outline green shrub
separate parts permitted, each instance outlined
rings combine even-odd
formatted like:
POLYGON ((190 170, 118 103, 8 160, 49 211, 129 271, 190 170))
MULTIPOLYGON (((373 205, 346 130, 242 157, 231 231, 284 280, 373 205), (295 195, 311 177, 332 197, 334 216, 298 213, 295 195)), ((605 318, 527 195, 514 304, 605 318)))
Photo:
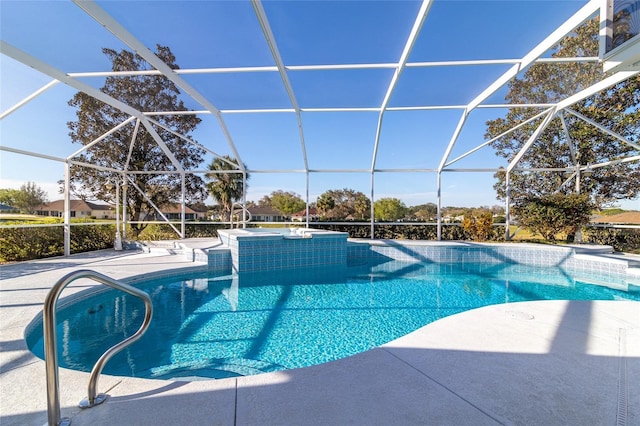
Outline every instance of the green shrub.
POLYGON ((106 224, 104 225, 71 226, 70 251, 72 254, 109 248, 113 248, 114 244, 116 230, 114 225, 106 224))
POLYGON ((475 241, 486 241, 492 233, 493 225, 493 218, 491 212, 486 212, 478 215, 465 215, 463 220, 462 227, 468 237, 475 241))
MULTIPOLYGON (((169 240, 178 239, 179 235, 167 224, 149 224, 140 232, 136 239, 143 241, 148 241, 169 240)), ((178 224, 177 228, 180 229, 180 225, 178 224)))
POLYGON ((370 225, 355 225, 347 223, 342 224, 312 224, 311 227, 317 229, 321 229, 334 231, 339 232, 347 232, 350 238, 370 238, 370 225))
MULTIPOLYGON (((64 226, 50 227, 0 228, 0 262, 23 261, 64 255, 64 226)), ((102 225, 71 226, 70 243, 70 250, 72 254, 108 248, 112 248, 115 237, 115 225, 102 225)))
POLYGON ((493 218, 493 222, 498 224, 502 224, 506 222, 506 216, 502 215, 498 215, 500 216, 496 216, 493 218))
POLYGON ((613 247, 615 251, 616 251, 640 254, 640 230, 636 229, 623 229, 607 228, 585 227, 583 230, 583 241, 602 245, 609 245, 613 247))
POLYGON ((589 222, 593 206, 587 194, 569 194, 555 193, 541 196, 528 196, 518 201, 514 207, 514 211, 521 225, 532 232, 540 234, 548 241, 555 241, 556 234, 565 233, 568 241, 572 241, 577 229, 589 222))
POLYGON ((62 227, 34 227, 32 228, 0 228, 0 260, 5 262, 29 260, 64 255, 63 241, 64 235, 62 227))
POLYGON ((218 235, 217 232, 218 229, 225 229, 229 226, 225 224, 217 224, 213 225, 209 224, 187 223, 185 228, 186 238, 207 238, 205 237, 217 238, 218 235))
MULTIPOLYGON (((433 225, 408 225, 376 224, 374 238, 379 239, 429 240, 437 240, 437 226, 433 225)), ((315 224, 311 226, 314 228, 343 232, 347 232, 351 238, 370 238, 370 225, 354 225, 346 223, 344 224, 331 224, 333 225, 315 224)), ((442 226, 442 240, 463 240, 467 239, 467 235, 460 224, 442 226)), ((499 226, 491 226, 487 233, 486 239, 493 241, 504 241, 504 228, 499 226)))
MULTIPOLYGON (((169 224, 150 224, 139 234, 138 239, 142 241, 174 240, 180 238, 178 235, 169 224)), ((185 224, 185 238, 204 238, 206 237, 217 238, 217 230, 228 228, 228 225, 224 224, 203 224, 195 222, 189 222, 185 224)), ((174 223, 175 227, 180 230, 181 226, 179 223, 174 223)))

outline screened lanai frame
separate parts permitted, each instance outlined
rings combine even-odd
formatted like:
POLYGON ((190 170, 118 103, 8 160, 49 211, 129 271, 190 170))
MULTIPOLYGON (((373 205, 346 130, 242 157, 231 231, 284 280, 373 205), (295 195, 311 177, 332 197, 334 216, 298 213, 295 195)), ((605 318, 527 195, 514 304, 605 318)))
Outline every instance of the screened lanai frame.
MULTIPOLYGON (((252 0, 251 3, 275 65, 254 67, 196 68, 172 70, 119 22, 94 1, 73 0, 73 3, 151 65, 155 70, 129 72, 64 72, 2 40, 1 53, 52 78, 52 81, 0 115, 3 119, 59 83, 64 83, 128 114, 128 119, 96 140, 64 158, 56 157, 2 145, 0 150, 42 158, 65 163, 65 255, 69 251, 70 197, 69 169, 72 165, 99 168, 120 174, 123 178, 114 184, 123 186, 123 198, 133 182, 126 177, 138 173, 160 173, 127 169, 127 164, 121 169, 109 169, 79 162, 73 158, 121 127, 135 121, 136 130, 141 125, 149 132, 176 168, 163 173, 179 173, 182 177, 181 230, 174 228, 181 238, 185 235, 184 176, 189 173, 204 174, 209 170, 184 170, 161 138, 154 126, 162 126, 153 116, 165 114, 193 114, 214 116, 232 154, 238 161, 239 167, 232 173, 242 173, 245 178, 248 173, 298 173, 304 175, 306 183, 307 227, 309 223, 309 180, 311 174, 342 173, 362 173, 370 176, 371 234, 373 239, 375 223, 373 208, 375 197, 375 176, 381 173, 414 173, 435 174, 437 193, 437 239, 442 239, 442 173, 498 172, 501 168, 457 168, 456 163, 489 145, 494 139, 485 142, 452 159, 453 150, 471 112, 483 108, 517 108, 534 107, 543 108, 542 112, 499 136, 503 136, 536 119, 543 119, 514 159, 503 169, 506 173, 507 195, 505 202, 506 218, 506 237, 509 238, 510 213, 509 176, 512 171, 563 171, 569 173, 565 185, 575 181, 578 189, 581 174, 596 168, 609 166, 614 163, 640 161, 640 154, 599 164, 578 164, 560 169, 518 168, 518 162, 554 118, 559 117, 568 133, 564 119, 567 114, 589 123, 607 134, 640 151, 639 145, 571 109, 572 105, 639 73, 638 66, 613 70, 600 81, 554 104, 490 104, 484 103, 530 65, 537 62, 599 62, 601 57, 550 58, 543 56, 576 27, 610 6, 606 0, 592 0, 587 3, 525 55, 518 59, 499 59, 426 62, 410 62, 409 58, 434 1, 423 0, 412 24, 411 29, 396 62, 376 63, 305 65, 287 65, 283 59, 262 1, 252 0), (428 110, 452 110, 460 112, 460 117, 436 168, 378 168, 380 138, 386 112, 423 111, 428 110), (309 164, 302 113, 327 113, 369 112, 377 115, 375 136, 371 142, 372 153, 369 168, 324 169, 312 168, 309 164), (304 168, 286 170, 246 169, 224 117, 234 114, 294 114, 304 168), (496 64, 509 66, 508 70, 492 82, 468 103, 456 105, 390 106, 389 102, 404 72, 409 69, 431 67, 492 65, 496 64), (301 107, 289 77, 290 72, 329 70, 386 70, 394 72, 386 87, 383 102, 377 107, 334 107, 312 108, 301 107), (185 80, 184 75, 195 74, 244 73, 248 72, 277 73, 288 96, 290 108, 234 109, 222 110, 185 80), (125 76, 135 74, 164 75, 176 85, 180 90, 204 109, 194 111, 139 111, 105 94, 82 80, 87 77, 125 76)), ((215 151, 203 144, 197 144, 212 156, 220 157, 215 151)), ((603 29, 607 13, 601 13, 603 29)), ((572 145, 568 146, 575 161, 572 145)), ((135 135, 130 143, 135 143, 135 135)))

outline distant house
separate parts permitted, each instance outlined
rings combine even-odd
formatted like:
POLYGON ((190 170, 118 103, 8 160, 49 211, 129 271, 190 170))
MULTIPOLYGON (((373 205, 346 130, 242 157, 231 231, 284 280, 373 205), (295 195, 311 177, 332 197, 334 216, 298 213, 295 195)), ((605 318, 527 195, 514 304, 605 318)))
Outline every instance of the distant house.
MULTIPOLYGON (((181 220, 181 205, 177 204, 170 205, 164 206, 161 210, 165 217, 170 220, 181 220)), ((200 212, 193 209, 185 205, 185 220, 192 220, 205 219, 206 215, 206 212, 200 212)), ((160 217, 156 218, 160 220, 160 217)))
MULTIPOLYGON (((88 218, 93 217, 99 219, 115 219, 115 209, 113 206, 102 204, 98 204, 81 200, 70 200, 70 217, 75 218, 88 218)), ((57 200, 35 207, 36 215, 54 217, 63 217, 64 213, 64 200, 57 200)))
POLYGON ((279 212, 275 210, 271 207, 249 207, 248 209, 251 214, 252 218, 252 222, 282 222, 286 220, 286 217, 279 212))
MULTIPOLYGON (((88 218, 93 217, 97 219, 115 219, 115 207, 113 206, 93 203, 80 200, 70 200, 70 217, 75 218, 88 218)), ((46 203, 36 208, 36 214, 40 216, 63 217, 64 211, 64 200, 59 200, 48 203, 46 203)), ((181 206, 176 204, 166 206, 162 209, 162 213, 170 220, 180 220, 181 216, 181 206)), ((186 206, 185 207, 185 220, 205 219, 206 212, 198 212, 186 206)), ((152 215, 145 220, 160 219, 160 215, 152 215)))
MULTIPOLYGON (((294 222, 305 222, 306 220, 306 213, 307 215, 306 209, 305 209, 291 215, 291 220, 294 222)), ((309 221, 316 221, 320 219, 320 215, 318 213, 316 208, 310 206, 309 211, 309 221)))
POLYGON ((449 215, 445 215, 442 219, 443 222, 446 223, 462 223, 462 222, 464 219, 464 215, 455 215, 457 216, 449 215))

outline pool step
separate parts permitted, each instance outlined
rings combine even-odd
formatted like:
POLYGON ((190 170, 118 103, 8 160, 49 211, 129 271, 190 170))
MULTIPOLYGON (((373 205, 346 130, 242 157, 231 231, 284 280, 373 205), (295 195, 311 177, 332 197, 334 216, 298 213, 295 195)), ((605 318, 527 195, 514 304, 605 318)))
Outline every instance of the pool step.
POLYGON ((191 381, 196 380, 217 379, 252 375, 283 370, 287 367, 265 361, 242 358, 228 358, 226 359, 214 359, 198 361, 190 361, 157 367, 151 369, 151 378, 169 380, 187 380, 191 381))
POLYGON ((182 254, 183 249, 180 244, 174 241, 145 241, 144 243, 145 251, 152 253, 168 253, 173 255, 178 254, 182 254))

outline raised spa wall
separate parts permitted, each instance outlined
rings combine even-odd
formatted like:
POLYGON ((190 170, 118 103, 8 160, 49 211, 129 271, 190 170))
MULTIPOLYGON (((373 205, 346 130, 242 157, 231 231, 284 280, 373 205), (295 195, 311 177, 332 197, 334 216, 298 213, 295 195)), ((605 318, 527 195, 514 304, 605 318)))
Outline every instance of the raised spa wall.
POLYGON ((234 272, 252 272, 321 267, 334 267, 347 268, 347 243, 348 233, 304 228, 284 229, 246 229, 218 230, 219 237, 224 246, 229 248, 231 265, 234 272))

